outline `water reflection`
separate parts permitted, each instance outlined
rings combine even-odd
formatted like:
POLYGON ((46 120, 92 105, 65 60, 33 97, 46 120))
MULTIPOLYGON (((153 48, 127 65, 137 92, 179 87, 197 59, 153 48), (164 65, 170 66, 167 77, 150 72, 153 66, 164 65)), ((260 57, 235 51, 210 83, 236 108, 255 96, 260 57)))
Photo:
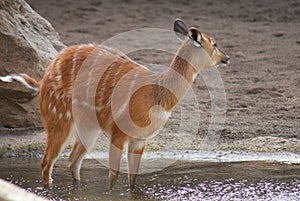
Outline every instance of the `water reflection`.
POLYGON ((79 184, 73 182, 67 167, 67 162, 64 158, 56 164, 54 171, 54 184, 48 189, 44 189, 41 185, 41 178, 39 164, 39 160, 35 159, 0 159, 0 177, 24 188, 27 190, 52 200, 300 200, 300 166, 296 164, 292 164, 269 162, 236 162, 232 163, 226 162, 190 162, 178 161, 174 165, 159 172, 140 175, 137 180, 138 188, 133 194, 128 191, 127 178, 127 174, 121 174, 113 192, 108 192, 106 183, 108 172, 107 168, 102 166, 95 160, 90 159, 85 161, 82 168, 82 180, 79 184))

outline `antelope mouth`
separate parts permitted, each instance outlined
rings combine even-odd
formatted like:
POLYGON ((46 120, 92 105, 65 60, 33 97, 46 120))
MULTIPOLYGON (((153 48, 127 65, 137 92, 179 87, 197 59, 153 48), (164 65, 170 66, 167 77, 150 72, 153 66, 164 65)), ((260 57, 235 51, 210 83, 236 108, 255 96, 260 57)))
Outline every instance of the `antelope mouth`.
POLYGON ((227 54, 224 59, 225 60, 221 60, 221 62, 222 66, 226 66, 230 64, 230 58, 227 54))

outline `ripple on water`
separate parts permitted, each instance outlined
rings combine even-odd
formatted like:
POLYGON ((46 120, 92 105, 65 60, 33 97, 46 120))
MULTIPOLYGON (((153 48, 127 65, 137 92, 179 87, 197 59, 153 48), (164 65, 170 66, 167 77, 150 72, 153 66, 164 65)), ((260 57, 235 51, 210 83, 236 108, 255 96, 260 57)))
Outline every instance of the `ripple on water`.
POLYGON ((300 200, 300 184, 298 179, 293 180, 289 183, 283 183, 279 181, 268 181, 262 180, 258 182, 254 183, 249 182, 245 180, 238 181, 234 179, 228 180, 213 180, 195 181, 195 180, 191 183, 187 184, 186 181, 182 182, 175 181, 173 185, 160 184, 162 185, 154 185, 150 187, 148 185, 144 185, 145 191, 146 194, 154 199, 158 198, 162 200, 196 200, 200 199, 207 200, 300 200))
POLYGON ((41 186, 41 178, 39 165, 39 161, 34 159, 23 161, 11 159, 0 159, 0 177, 26 189, 26 190, 42 196, 52 200, 300 200, 300 166, 296 164, 291 164, 264 162, 238 162, 232 163, 210 162, 188 162, 180 161, 169 167, 159 172, 140 175, 137 182, 138 184, 137 190, 133 193, 128 192, 127 175, 122 173, 113 192, 108 192, 106 183, 108 170, 99 164, 94 160, 88 160, 83 164, 82 171, 82 179, 81 183, 73 183, 67 168, 67 160, 60 160, 55 167, 54 172, 54 182, 52 187, 46 189, 41 186))

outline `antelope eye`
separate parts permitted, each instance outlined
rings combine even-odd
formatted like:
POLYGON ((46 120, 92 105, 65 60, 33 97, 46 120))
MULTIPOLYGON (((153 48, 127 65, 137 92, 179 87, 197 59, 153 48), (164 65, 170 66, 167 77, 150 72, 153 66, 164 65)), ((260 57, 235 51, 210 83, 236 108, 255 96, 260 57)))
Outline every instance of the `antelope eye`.
POLYGON ((217 45, 218 44, 214 43, 214 47, 217 47, 217 45))

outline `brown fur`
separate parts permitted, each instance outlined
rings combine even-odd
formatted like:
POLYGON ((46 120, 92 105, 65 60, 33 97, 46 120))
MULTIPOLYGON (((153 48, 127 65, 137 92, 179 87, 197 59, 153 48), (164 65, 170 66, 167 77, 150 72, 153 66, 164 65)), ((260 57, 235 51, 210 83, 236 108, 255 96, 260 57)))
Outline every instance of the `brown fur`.
MULTIPOLYGON (((82 135, 88 135, 89 131, 94 129, 89 115, 95 113, 100 128, 109 136, 110 142, 109 158, 110 164, 109 187, 112 188, 117 178, 124 143, 128 141, 129 180, 132 189, 134 186, 140 160, 144 150, 145 140, 163 126, 169 117, 164 117, 164 112, 171 112, 174 107, 183 97, 193 82, 193 78, 200 70, 226 62, 229 58, 214 46, 213 40, 202 33, 201 47, 194 45, 194 41, 187 37, 177 52, 168 71, 160 74, 154 74, 144 67, 136 63, 118 50, 95 44, 70 46, 59 53, 48 67, 42 80, 38 83, 29 77, 24 78, 29 84, 40 88, 40 107, 43 123, 47 136, 46 148, 41 163, 44 184, 49 185, 51 166, 62 150, 62 146, 70 136, 75 123, 72 107, 80 108, 80 122, 88 131, 82 135), (131 89, 133 90, 128 103, 129 118, 122 109, 131 89), (114 116, 114 108, 120 116, 114 116), (129 132, 125 131, 122 126, 128 128, 129 132), (130 118, 134 125, 129 124, 130 118), (113 93, 118 94, 115 99, 113 93), (144 133, 139 133, 142 128, 144 133), (157 110, 152 108, 159 106, 157 110), (216 54, 211 53, 215 50, 216 54)), ((73 130, 75 138, 69 160, 69 167, 74 179, 79 179, 79 174, 82 157, 88 149, 77 135, 77 130, 73 130)))

